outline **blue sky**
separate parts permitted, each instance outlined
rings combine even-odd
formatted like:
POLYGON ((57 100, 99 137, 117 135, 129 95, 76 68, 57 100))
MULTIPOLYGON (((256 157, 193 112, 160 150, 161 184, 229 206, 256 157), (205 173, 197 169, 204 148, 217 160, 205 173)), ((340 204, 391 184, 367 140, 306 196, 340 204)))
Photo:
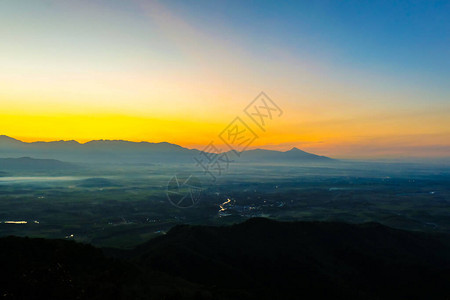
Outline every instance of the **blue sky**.
POLYGON ((241 41, 246 43, 258 52, 274 45, 285 48, 299 55, 316 55, 331 63, 350 66, 354 68, 372 68, 381 72, 390 72, 407 77, 413 74, 425 80, 446 88, 450 74, 450 1, 168 1, 169 6, 177 11, 189 14, 190 18, 200 26, 208 28, 208 24, 214 24, 213 30, 222 30, 221 34, 240 35, 241 41))

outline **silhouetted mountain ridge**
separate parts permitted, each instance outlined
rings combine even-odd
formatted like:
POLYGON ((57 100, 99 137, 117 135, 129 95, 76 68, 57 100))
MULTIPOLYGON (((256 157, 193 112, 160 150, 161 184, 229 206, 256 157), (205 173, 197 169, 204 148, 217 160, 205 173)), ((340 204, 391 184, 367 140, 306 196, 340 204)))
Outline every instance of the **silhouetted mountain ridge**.
POLYGON ((261 149, 257 149, 244 151, 241 155, 240 159, 245 161, 258 162, 281 162, 298 161, 321 162, 333 162, 334 160, 328 157, 316 155, 311 153, 306 152, 295 147, 290 150, 286 151, 281 151, 261 149))
MULTIPOLYGON (((156 143, 144 142, 135 142, 120 140, 95 140, 87 142, 83 144, 75 141, 31 142, 29 143, 20 141, 3 135, 0 138, 0 157, 11 157, 16 158, 25 156, 43 159, 56 159, 71 162, 102 163, 190 163, 194 162, 194 157, 198 156, 201 151, 194 149, 189 149, 178 145, 165 142, 156 143)), ((258 149, 245 151, 240 154, 239 160, 252 162, 267 163, 292 162, 332 162, 333 160, 327 157, 320 156, 305 152, 296 148, 285 152, 279 151, 258 149)), ((234 152, 231 151, 227 153, 231 160, 236 157, 234 152)))
POLYGON ((356 225, 331 222, 280 222, 259 218, 242 223, 228 227, 191 226, 187 225, 174 227, 167 235, 153 240, 135 249, 134 255, 140 256, 139 263, 194 282, 210 285, 217 285, 224 289, 229 286, 256 294, 262 291, 257 298, 264 298, 264 295, 272 294, 272 299, 297 299, 301 295, 307 298, 334 299, 422 299, 450 293, 450 287, 445 287, 450 274, 450 236, 436 236, 397 230, 375 223, 356 225))
POLYGON ((374 223, 356 225, 332 222, 279 222, 258 218, 236 225, 221 227, 184 225, 175 226, 165 235, 154 239, 132 250, 104 249, 105 256, 99 249, 70 241, 20 238, 14 237, 0 238, 0 261, 2 268, 0 275, 0 288, 4 299, 219 299, 447 299, 450 294, 450 236, 443 234, 430 234, 397 230, 374 223))

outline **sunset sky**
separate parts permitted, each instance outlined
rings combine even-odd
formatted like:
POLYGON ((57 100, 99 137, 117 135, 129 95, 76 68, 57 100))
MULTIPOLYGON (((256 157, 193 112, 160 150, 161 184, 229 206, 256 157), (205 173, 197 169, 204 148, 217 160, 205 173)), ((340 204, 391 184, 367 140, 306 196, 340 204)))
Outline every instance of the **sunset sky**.
POLYGON ((212 140, 219 144, 218 134, 237 116, 245 117, 243 110, 262 90, 283 110, 283 115, 271 121, 265 132, 255 128, 259 137, 252 146, 269 149, 287 150, 295 146, 309 152, 343 158, 378 157, 450 156, 450 1, 200 1, 38 0, 2 0, 0 6, 0 133, 25 141, 116 139, 158 142, 165 141, 191 148, 202 148, 212 140))

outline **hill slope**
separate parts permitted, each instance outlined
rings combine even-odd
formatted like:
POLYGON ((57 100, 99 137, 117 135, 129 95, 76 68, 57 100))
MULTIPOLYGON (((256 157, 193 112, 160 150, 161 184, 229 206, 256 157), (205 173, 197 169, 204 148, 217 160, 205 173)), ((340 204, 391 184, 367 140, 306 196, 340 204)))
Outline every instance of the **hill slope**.
POLYGON ((352 225, 340 223, 303 222, 285 223, 261 219, 252 219, 247 222, 229 227, 211 227, 179 226, 172 229, 168 235, 154 240, 136 249, 134 255, 139 255, 139 263, 194 282, 215 286, 225 292, 231 290, 244 294, 248 292, 261 298, 267 295, 272 295, 274 299, 296 299, 301 296, 340 299, 358 298, 367 299, 430 299, 445 294, 450 296, 450 287, 445 287, 450 275, 450 250, 448 236, 444 242, 440 239, 422 234, 396 230, 377 224, 352 225))
POLYGON ((106 299, 211 299, 447 299, 450 294, 450 238, 446 235, 431 235, 396 230, 377 224, 352 225, 340 223, 302 222, 285 223, 259 219, 252 219, 241 224, 227 227, 187 226, 177 226, 166 235, 152 240, 132 250, 104 249, 105 253, 116 258, 107 258, 95 248, 66 241, 16 238, 0 238, 0 258, 3 268, 0 280, 0 290, 11 299, 26 295, 28 299, 36 299, 35 295, 55 295, 61 298, 106 299))

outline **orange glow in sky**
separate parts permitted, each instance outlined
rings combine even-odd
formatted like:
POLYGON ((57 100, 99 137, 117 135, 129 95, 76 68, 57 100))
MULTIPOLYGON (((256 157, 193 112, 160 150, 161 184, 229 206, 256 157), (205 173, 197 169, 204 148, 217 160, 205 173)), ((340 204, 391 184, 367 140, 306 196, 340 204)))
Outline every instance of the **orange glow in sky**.
POLYGON ((265 91, 284 111, 283 116, 272 121, 265 132, 258 131, 259 138, 251 147, 284 150, 296 147, 322 155, 342 157, 450 156, 450 86, 422 77, 421 68, 413 73, 377 60, 370 67, 341 61, 342 45, 332 44, 319 51, 302 51, 280 38, 268 37, 268 43, 259 46, 257 34, 227 26, 227 19, 215 23, 161 2, 151 1, 132 1, 123 8, 118 8, 106 1, 48 1, 48 5, 31 2, 25 11, 20 3, 0 3, 0 31, 3 40, 0 55, 0 133, 25 141, 75 140, 82 142, 97 139, 116 139, 157 142, 165 141, 187 147, 202 148, 212 140, 219 141, 217 135, 237 116, 244 116, 243 110, 261 91, 265 91))

